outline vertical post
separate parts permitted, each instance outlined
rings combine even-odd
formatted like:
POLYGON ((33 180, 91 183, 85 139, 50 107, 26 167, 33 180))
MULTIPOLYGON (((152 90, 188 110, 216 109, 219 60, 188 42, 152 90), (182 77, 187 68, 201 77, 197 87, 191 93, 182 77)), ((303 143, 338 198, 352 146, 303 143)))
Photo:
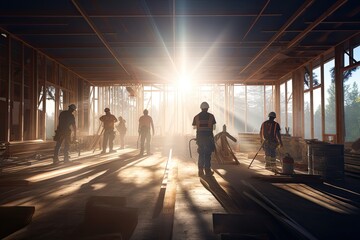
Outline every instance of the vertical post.
POLYGON ((21 114, 21 116, 19 116, 20 124, 19 129, 20 127, 20 141, 23 141, 24 139, 24 45, 25 44, 21 43, 21 88, 20 107, 19 114, 21 114))
POLYGON ((43 56, 44 58, 44 66, 43 64, 44 70, 44 77, 42 85, 43 89, 43 102, 42 100, 43 108, 42 120, 43 124, 42 129, 42 134, 41 138, 44 140, 46 140, 46 93, 47 95, 46 86, 46 81, 48 76, 47 69, 47 60, 45 56, 43 56))
POLYGON ((10 98, 12 97, 11 92, 11 79, 12 81, 11 69, 12 55, 11 57, 12 40, 11 42, 12 38, 10 37, 9 36, 8 47, 8 78, 7 104, 7 117, 6 126, 7 132, 5 137, 6 137, 7 142, 10 142, 11 126, 11 103, 10 98))
POLYGON ((303 74, 301 70, 300 69, 293 72, 292 76, 293 82, 292 86, 293 96, 293 136, 298 137, 303 137, 303 128, 304 130, 303 120, 303 74))
POLYGON ((247 86, 246 83, 244 87, 245 89, 244 88, 245 96, 245 122, 244 120, 245 124, 244 131, 247 132, 248 119, 247 118, 248 107, 246 106, 248 106, 247 99, 247 86))
POLYGON ((324 141, 328 141, 328 139, 325 139, 325 92, 324 87, 325 89, 324 82, 324 58, 322 54, 320 58, 320 62, 321 70, 320 68, 321 74, 321 80, 320 78, 321 84, 321 116, 322 132, 322 136, 324 141))
POLYGON ((343 45, 340 45, 335 48, 335 91, 336 113, 336 127, 337 137, 336 142, 339 143, 344 143, 345 136, 344 121, 344 109, 343 82, 342 72, 343 60, 343 45))
POLYGON ((310 79, 310 84, 309 88, 310 98, 310 122, 311 138, 314 138, 314 114, 313 97, 313 66, 311 61, 309 65, 310 79))
MULTIPOLYGON (((275 108, 275 112, 279 114, 276 115, 281 116, 280 111, 280 85, 281 84, 277 83, 275 85, 275 99, 274 97, 275 103, 274 101, 275 108)), ((280 121, 281 123, 281 118, 280 121)))

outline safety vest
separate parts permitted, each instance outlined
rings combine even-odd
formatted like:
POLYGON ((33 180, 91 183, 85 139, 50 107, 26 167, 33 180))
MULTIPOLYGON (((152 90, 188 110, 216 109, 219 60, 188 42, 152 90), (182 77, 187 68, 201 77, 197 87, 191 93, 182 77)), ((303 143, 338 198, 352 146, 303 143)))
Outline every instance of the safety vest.
POLYGON ((210 115, 209 113, 209 118, 207 119, 200 119, 199 115, 198 114, 195 118, 195 120, 197 131, 212 131, 213 129, 213 125, 214 119, 213 115, 210 115))
POLYGON ((263 122, 261 129, 261 134, 264 139, 276 139, 276 134, 278 123, 274 121, 268 121, 270 120, 263 122))

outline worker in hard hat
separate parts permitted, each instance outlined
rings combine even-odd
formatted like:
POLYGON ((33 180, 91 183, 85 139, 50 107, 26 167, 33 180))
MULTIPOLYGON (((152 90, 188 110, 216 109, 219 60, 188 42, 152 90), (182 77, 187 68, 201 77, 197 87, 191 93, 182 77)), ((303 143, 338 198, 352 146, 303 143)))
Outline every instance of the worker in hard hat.
POLYGON ((212 176, 213 172, 211 169, 211 155, 215 148, 215 144, 214 139, 213 130, 215 130, 216 122, 214 115, 208 112, 209 106, 208 102, 202 102, 200 106, 201 112, 194 117, 192 125, 196 130, 196 142, 198 146, 198 151, 199 155, 198 160, 198 175, 203 177, 204 173, 204 169, 207 176, 212 176))
POLYGON ((261 142, 263 146, 265 153, 265 168, 268 169, 275 171, 276 169, 276 151, 277 147, 281 146, 282 147, 283 145, 280 132, 281 129, 279 124, 275 120, 276 116, 276 112, 270 112, 268 115, 269 119, 263 122, 261 126, 260 133, 261 142))
POLYGON ((109 142, 109 153, 112 153, 117 151, 113 150, 113 141, 115 137, 115 133, 114 129, 115 125, 115 122, 117 122, 117 118, 112 114, 111 113, 109 108, 106 108, 104 109, 105 115, 101 116, 100 119, 100 120, 103 124, 104 131, 103 134, 103 143, 102 154, 106 153, 107 145, 109 142))
POLYGON ((143 155, 144 153, 145 147, 147 155, 150 155, 151 153, 150 149, 151 135, 151 128, 152 130, 153 136, 155 132, 154 130, 154 126, 152 117, 148 115, 148 111, 146 108, 143 112, 143 114, 139 119, 139 124, 138 131, 140 138, 140 155, 143 155), (145 146, 145 142, 146 140, 146 144, 145 146))
POLYGON ((119 132, 120 138, 120 149, 124 149, 125 143, 125 137, 127 129, 126 124, 126 120, 121 116, 118 117, 119 123, 116 127, 119 132))
POLYGON ((75 143, 76 139, 76 128, 75 117, 73 114, 76 110, 77 109, 75 104, 71 104, 68 106, 68 110, 62 111, 59 116, 57 129, 56 129, 54 138, 53 138, 56 143, 54 151, 53 163, 55 164, 59 162, 59 152, 62 144, 64 141, 64 150, 63 148, 64 156, 64 162, 68 162, 69 160, 69 151, 71 140, 71 131, 73 131, 73 140, 75 143))

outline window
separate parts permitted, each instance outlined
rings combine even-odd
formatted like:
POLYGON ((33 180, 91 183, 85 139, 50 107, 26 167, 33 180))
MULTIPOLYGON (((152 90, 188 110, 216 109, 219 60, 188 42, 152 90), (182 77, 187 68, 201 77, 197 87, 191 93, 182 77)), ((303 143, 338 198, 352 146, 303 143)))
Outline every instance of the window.
POLYGON ((247 86, 247 120, 247 132, 252 133, 257 133, 260 131, 260 127, 262 123, 264 120, 264 86, 247 86))
POLYGON ((335 117, 336 112, 335 105, 336 107, 335 98, 335 93, 334 72, 334 68, 335 66, 334 59, 331 59, 324 64, 324 95, 325 123, 324 130, 325 134, 336 134, 336 115, 335 117))
MULTIPOLYGON (((286 111, 287 115, 286 124, 284 127, 286 126, 289 130, 289 134, 292 135, 293 133, 293 96, 292 83, 292 79, 290 79, 286 82, 287 88, 286 86, 287 100, 287 107, 286 111)), ((285 131, 282 132, 285 133, 285 131)))
POLYGON ((55 106, 56 96, 55 94, 56 90, 54 86, 47 86, 46 89, 46 135, 46 140, 50 140, 53 138, 55 131, 55 106))
POLYGON ((321 140, 323 139, 322 134, 322 114, 321 95, 321 88, 316 88, 313 92, 313 107, 314 115, 313 113, 314 132, 314 138, 321 140))
POLYGON ((246 90, 245 85, 235 85, 234 88, 234 104, 235 122, 234 120, 235 129, 239 132, 247 132, 245 131, 246 121, 246 90))
POLYGON ((310 97, 310 93, 309 91, 304 93, 304 139, 311 139, 311 106, 310 97))
POLYGON ((280 85, 280 112, 279 117, 277 120, 280 124, 282 129, 282 133, 286 134, 286 129, 289 129, 289 134, 292 135, 293 131, 292 126, 293 128, 292 120, 293 122, 293 115, 292 106, 293 102, 292 87, 292 79, 289 79, 280 85))
POLYGON ((280 85, 280 114, 278 114, 278 118, 277 120, 283 128, 284 127, 286 126, 286 110, 287 112, 286 105, 286 82, 285 82, 280 85))
POLYGON ((322 104, 321 106, 322 98, 322 66, 319 59, 317 59, 305 67, 304 78, 306 81, 306 86, 309 86, 309 88, 304 88, 304 139, 314 139, 323 140, 322 111, 322 104))
POLYGON ((310 89, 310 83, 311 85, 310 80, 311 80, 310 77, 310 73, 309 66, 305 66, 304 69, 304 89, 305 91, 309 89, 310 89))
POLYGON ((360 137, 360 94, 359 90, 360 80, 360 67, 358 67, 344 72, 343 76, 343 80, 344 88, 343 87, 344 95, 344 100, 345 134, 345 142, 352 142, 356 140, 360 137))
POLYGON ((20 41, 12 40, 11 49, 11 95, 10 93, 11 99, 11 120, 10 137, 10 141, 21 141, 22 139, 22 94, 23 86, 22 88, 23 76, 23 67, 22 62, 23 54, 23 47, 20 41))
POLYGON ((34 67, 34 54, 33 49, 26 47, 24 49, 24 105, 23 118, 24 122, 23 139, 26 140, 31 140, 33 137, 36 129, 35 124, 35 111, 34 104, 35 106, 34 99, 34 92, 35 84, 33 71, 34 67))
POLYGON ((234 85, 234 121, 235 131, 243 133, 257 133, 260 131, 260 127, 263 121, 267 119, 267 114, 272 111, 274 111, 274 99, 273 95, 274 91, 274 85, 259 86, 239 85, 234 85))

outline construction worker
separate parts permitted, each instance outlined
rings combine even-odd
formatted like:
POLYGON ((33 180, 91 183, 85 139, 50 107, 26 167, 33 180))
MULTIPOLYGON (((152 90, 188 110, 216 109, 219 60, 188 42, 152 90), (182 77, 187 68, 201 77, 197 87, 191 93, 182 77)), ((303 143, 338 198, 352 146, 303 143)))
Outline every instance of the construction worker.
POLYGON ((77 110, 76 105, 72 104, 68 105, 68 110, 62 111, 59 116, 57 129, 55 132, 54 141, 56 141, 56 143, 54 151, 53 163, 55 164, 59 162, 59 157, 58 157, 61 145, 64 141, 64 162, 68 162, 69 160, 69 151, 71 140, 71 131, 72 129, 74 133, 73 138, 74 143, 76 140, 76 129, 75 116, 72 114, 77 110))
POLYGON ((110 109, 108 108, 106 108, 104 109, 105 115, 101 116, 99 120, 103 122, 104 131, 103 136, 103 149, 101 153, 103 154, 106 153, 107 145, 108 141, 109 143, 109 153, 112 153, 117 151, 113 150, 113 141, 115 137, 115 132, 114 130, 115 122, 117 122, 117 118, 113 115, 110 113, 110 109))
POLYGON ((208 113, 209 105, 207 102, 202 102, 200 106, 201 112, 194 117, 192 125, 196 130, 196 142, 198 146, 198 150, 199 155, 198 160, 198 175, 203 177, 204 173, 204 169, 207 176, 211 176, 213 173, 211 169, 211 155, 215 148, 213 130, 215 130, 216 125, 216 121, 214 115, 210 113, 208 113))
POLYGON ((124 140, 127 129, 126 127, 126 123, 125 119, 124 119, 120 116, 118 117, 119 123, 116 127, 119 132, 120 136, 120 149, 124 149, 124 140))
POLYGON ((263 122, 261 126, 260 133, 261 143, 264 149, 265 153, 265 168, 274 171, 276 170, 276 150, 278 146, 283 146, 283 145, 280 132, 281 129, 279 123, 278 123, 273 120, 277 117, 275 112, 270 112, 268 115, 269 119, 263 122))
POLYGON ((143 155, 144 153, 145 141, 146 139, 146 151, 147 155, 150 155, 151 154, 150 149, 150 143, 151 139, 150 128, 152 128, 152 132, 154 136, 154 126, 152 117, 148 115, 148 111, 146 108, 143 112, 144 115, 139 118, 139 124, 138 131, 141 138, 140 139, 140 155, 143 155))

